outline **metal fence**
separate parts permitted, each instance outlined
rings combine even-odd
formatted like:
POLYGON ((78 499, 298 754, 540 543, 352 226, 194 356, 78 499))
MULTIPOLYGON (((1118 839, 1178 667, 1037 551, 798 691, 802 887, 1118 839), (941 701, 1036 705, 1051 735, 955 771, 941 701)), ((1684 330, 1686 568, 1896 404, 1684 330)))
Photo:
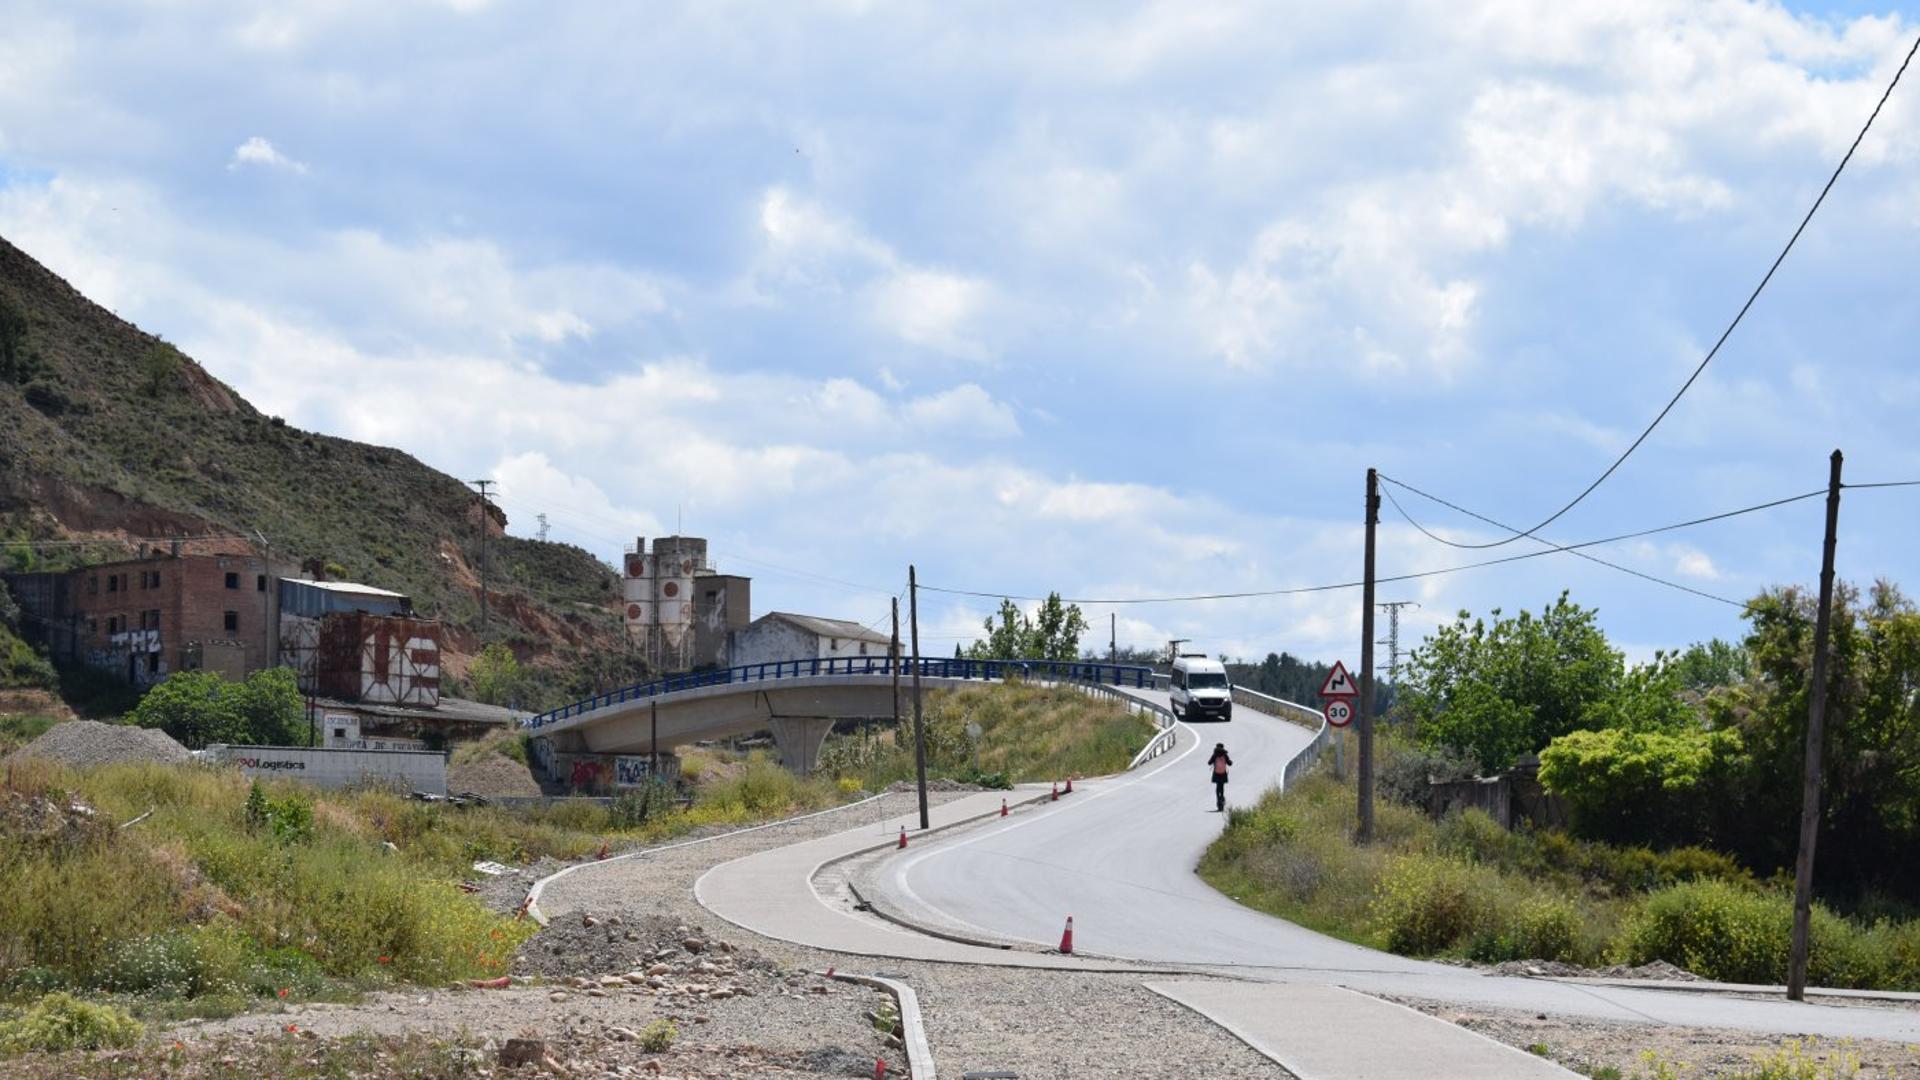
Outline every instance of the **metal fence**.
MULTIPOLYGON (((597 695, 535 716, 521 726, 531 730, 606 707, 702 687, 819 676, 892 675, 897 661, 888 656, 818 658, 757 664, 678 675, 597 695)), ((920 659, 918 670, 923 678, 997 681, 1012 677, 1027 679, 1058 679, 1087 684, 1147 688, 1153 686, 1154 672, 1148 667, 1084 662, 1064 662, 1033 660, 920 659)), ((912 677, 914 661, 903 657, 897 662, 902 679, 912 677)))
POLYGON ((1323 713, 1309 707, 1237 686, 1232 689, 1234 702, 1311 729, 1315 734, 1313 740, 1285 765, 1280 787, 1284 790, 1317 761, 1319 755, 1331 741, 1333 731, 1327 724, 1323 713))

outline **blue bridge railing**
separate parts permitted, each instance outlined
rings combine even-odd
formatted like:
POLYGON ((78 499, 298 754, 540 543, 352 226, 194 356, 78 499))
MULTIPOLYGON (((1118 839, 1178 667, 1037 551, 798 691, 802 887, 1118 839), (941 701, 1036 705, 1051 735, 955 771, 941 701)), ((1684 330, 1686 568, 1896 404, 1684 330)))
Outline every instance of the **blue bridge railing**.
MULTIPOLYGON (((677 675, 600 694, 532 717, 523 723, 523 728, 534 729, 609 706, 709 686, 827 675, 892 675, 895 659, 885 656, 808 659, 763 663, 677 675)), ((1149 667, 1100 663, 1033 660, 921 659, 918 666, 922 678, 1000 680, 1010 677, 1054 679, 1152 689, 1154 673, 1149 667)), ((903 657, 897 662, 903 679, 911 677, 915 661, 903 657)))

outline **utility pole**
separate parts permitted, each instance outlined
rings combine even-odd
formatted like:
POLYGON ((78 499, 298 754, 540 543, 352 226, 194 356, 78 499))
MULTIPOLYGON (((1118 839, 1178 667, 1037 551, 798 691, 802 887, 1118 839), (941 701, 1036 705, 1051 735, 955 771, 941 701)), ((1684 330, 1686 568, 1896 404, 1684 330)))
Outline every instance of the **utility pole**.
POLYGON ((487 539, 490 504, 487 488, 495 483, 487 478, 471 481, 479 490, 480 504, 478 514, 480 537, 479 553, 480 557, 479 577, 480 585, 480 636, 484 644, 488 629, 488 550, 487 539))
POLYGON ((649 781, 657 781, 659 777, 658 766, 658 727, 657 696, 650 704, 650 758, 649 781))
POLYGON ((1376 469, 1368 468, 1366 480, 1361 663, 1356 676, 1359 682, 1358 722, 1359 746, 1357 758, 1358 840, 1362 843, 1372 842, 1374 821, 1373 806, 1373 712, 1374 696, 1373 657, 1374 637, 1376 529, 1380 502, 1376 469))
POLYGON ((1415 601, 1394 601, 1392 602, 1380 602, 1375 606, 1388 612, 1389 626, 1387 638, 1375 643, 1387 645, 1389 653, 1389 683, 1397 686, 1397 675, 1400 651, 1399 644, 1399 613, 1401 608, 1410 606, 1417 608, 1421 606, 1415 601))
POLYGON ((546 542, 548 539, 550 527, 547 516, 544 512, 536 515, 536 519, 538 523, 537 537, 542 542, 546 542))
POLYGON ((1787 989, 1788 999, 1803 1002, 1808 972, 1809 930, 1813 870, 1820 815, 1829 637, 1843 457, 1838 448, 1831 454, 1819 596, 1814 638, 1799 845, 1795 876, 1794 909, 1787 989))
POLYGON ((926 774, 926 744, 921 682, 921 664, 917 612, 917 579, 915 566, 909 565, 910 616, 912 647, 912 687, 914 720, 915 754, 920 829, 924 831, 930 827, 926 774))
POLYGON ((1110 662, 1117 665, 1117 613, 1110 613, 1110 662))
POLYGON ((892 713, 895 731, 898 732, 901 718, 900 695, 901 643, 898 604, 898 597, 894 596, 890 602, 892 626, 889 656, 892 679, 892 713))

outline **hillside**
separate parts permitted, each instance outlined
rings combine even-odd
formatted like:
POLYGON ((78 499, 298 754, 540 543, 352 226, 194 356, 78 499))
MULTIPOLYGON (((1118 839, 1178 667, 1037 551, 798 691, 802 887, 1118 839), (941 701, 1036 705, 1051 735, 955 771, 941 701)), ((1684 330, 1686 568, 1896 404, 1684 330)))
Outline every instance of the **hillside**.
MULTIPOLYGON (((401 452, 298 429, 262 413, 176 348, 107 312, 4 239, 0 239, 0 550, 5 570, 51 568, 125 553, 130 547, 45 548, 6 541, 264 533, 276 562, 326 561, 345 577, 409 594, 424 614, 447 621, 449 668, 457 674, 478 647, 478 501, 466 484, 401 452)), ((580 548, 503 536, 505 517, 491 509, 491 640, 504 640, 542 673, 546 697, 638 675, 622 644, 616 573, 580 548)))

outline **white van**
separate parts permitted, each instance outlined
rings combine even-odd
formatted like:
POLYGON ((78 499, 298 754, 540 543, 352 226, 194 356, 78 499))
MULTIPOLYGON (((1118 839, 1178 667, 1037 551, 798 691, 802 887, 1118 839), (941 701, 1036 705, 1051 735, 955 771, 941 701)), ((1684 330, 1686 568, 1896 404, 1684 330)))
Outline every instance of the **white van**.
POLYGON ((1201 654, 1179 656, 1173 664, 1170 680, 1171 711, 1177 719, 1190 721, 1203 720, 1230 721, 1232 708, 1231 686, 1224 664, 1201 654))

